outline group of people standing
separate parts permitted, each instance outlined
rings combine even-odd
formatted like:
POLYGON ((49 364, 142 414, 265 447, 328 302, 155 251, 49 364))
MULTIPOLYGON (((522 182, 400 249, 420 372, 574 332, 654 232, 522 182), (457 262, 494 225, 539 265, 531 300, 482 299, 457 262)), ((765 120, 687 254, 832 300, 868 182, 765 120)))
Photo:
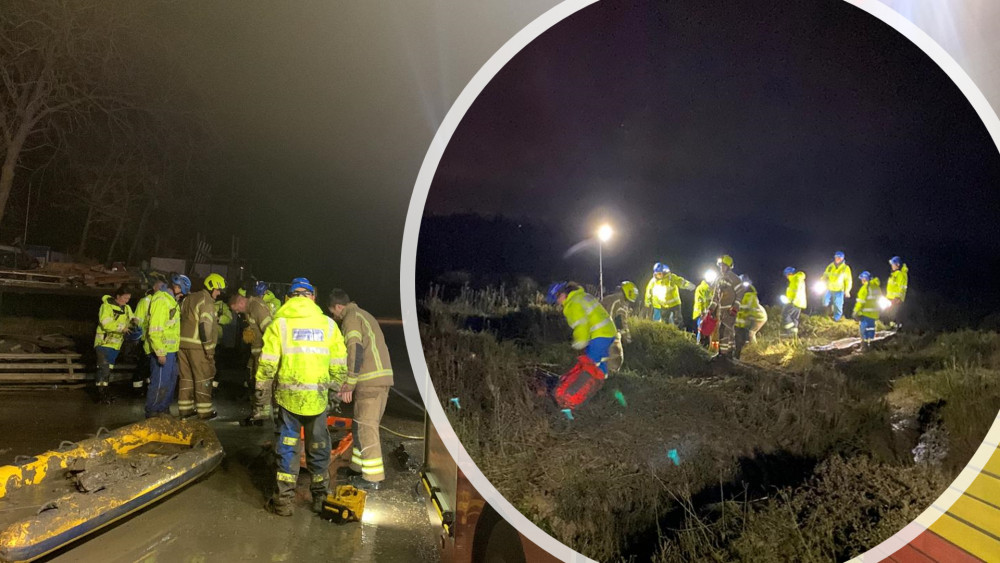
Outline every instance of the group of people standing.
MULTIPOLYGON (((646 285, 643 303, 654 321, 673 324, 681 330, 685 328, 680 291, 694 291, 692 317, 698 343, 708 347, 718 347, 716 357, 738 359, 747 343, 755 343, 757 334, 768 320, 767 310, 760 302, 757 290, 749 276, 735 274, 733 257, 724 254, 716 261, 717 268, 707 271, 698 286, 670 270, 668 265, 658 262, 653 266, 653 275, 646 285)), ((634 314, 640 291, 632 281, 623 281, 617 290, 600 301, 574 282, 558 282, 551 285, 546 296, 548 303, 560 307, 573 333, 573 347, 582 352, 573 368, 552 385, 553 396, 560 407, 571 410, 582 404, 601 386, 609 371, 616 371, 624 361, 622 343, 630 340, 627 318, 634 314)), ((868 343, 875 337, 875 322, 881 317, 891 321, 891 326, 899 326, 901 309, 908 289, 908 268, 899 256, 889 259, 891 271, 884 293, 879 279, 864 271, 858 276, 861 285, 857 292, 853 315, 859 320, 861 341, 868 343)), ((827 314, 836 322, 843 318, 844 300, 850 298, 853 285, 852 274, 843 252, 837 251, 816 285, 827 314)), ((779 299, 782 304, 780 335, 784 338, 797 339, 801 312, 808 307, 806 273, 788 266, 783 272, 788 284, 779 299)))
MULTIPOLYGON (((176 398, 179 417, 211 420, 218 416, 212 401, 213 388, 217 387, 215 355, 222 327, 233 321, 233 312, 243 320, 242 340, 249 346, 248 385, 252 391, 250 423, 259 424, 271 419, 276 423, 277 489, 266 509, 281 516, 291 516, 301 446, 305 446, 312 482, 313 510, 319 512, 328 490, 331 441, 327 425, 327 413, 331 402, 354 402, 354 447, 348 472, 354 486, 374 491, 385 478, 379 429, 394 376, 385 339, 377 320, 351 300, 345 291, 336 288, 329 294, 328 317, 316 303, 316 288, 305 278, 294 278, 282 303, 261 281, 249 291, 243 287, 229 296, 227 305, 220 297, 227 287, 223 276, 213 273, 205 277, 202 290, 192 293, 192 280, 183 274, 153 275, 150 289, 133 311, 129 305, 132 293, 126 286, 103 298, 95 342, 98 364, 97 386, 99 400, 111 402, 108 385, 117 355, 126 340, 140 341, 148 370, 145 417, 171 416, 170 407, 176 398)), ((132 383, 141 389, 144 378, 140 374, 132 383)))

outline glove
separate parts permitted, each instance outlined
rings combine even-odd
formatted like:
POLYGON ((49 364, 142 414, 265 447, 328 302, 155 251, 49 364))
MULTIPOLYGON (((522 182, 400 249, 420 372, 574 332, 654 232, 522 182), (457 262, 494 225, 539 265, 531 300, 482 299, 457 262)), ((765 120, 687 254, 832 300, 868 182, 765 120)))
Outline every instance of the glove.
POLYGON ((242 341, 246 344, 251 344, 255 341, 256 337, 254 331, 250 327, 246 327, 242 333, 242 341))

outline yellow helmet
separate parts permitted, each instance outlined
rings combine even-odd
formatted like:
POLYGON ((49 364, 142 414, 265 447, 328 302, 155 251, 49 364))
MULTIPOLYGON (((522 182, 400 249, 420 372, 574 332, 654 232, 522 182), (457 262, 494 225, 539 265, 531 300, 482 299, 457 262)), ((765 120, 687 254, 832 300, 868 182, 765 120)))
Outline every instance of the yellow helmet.
POLYGON ((217 290, 221 291, 225 289, 226 285, 225 280, 220 274, 215 273, 211 273, 205 278, 204 283, 205 288, 211 291, 217 290))
POLYGON ((634 302, 638 296, 638 291, 637 287, 633 282, 629 281, 622 281, 621 286, 622 290, 625 297, 628 301, 634 302))
POLYGON ((731 256, 727 255, 723 255, 718 259, 717 264, 724 264, 731 268, 734 266, 734 262, 731 256))

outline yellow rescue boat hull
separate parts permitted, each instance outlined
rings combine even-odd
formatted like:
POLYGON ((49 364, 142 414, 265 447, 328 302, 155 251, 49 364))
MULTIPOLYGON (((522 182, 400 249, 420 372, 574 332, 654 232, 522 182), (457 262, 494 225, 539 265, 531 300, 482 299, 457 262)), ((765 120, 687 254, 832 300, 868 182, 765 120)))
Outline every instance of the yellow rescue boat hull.
POLYGON ((0 513, 13 514, 13 519, 0 520, 0 561, 30 561, 47 554, 145 507, 215 469, 221 461, 224 452, 213 430, 204 422, 158 417, 121 428, 38 456, 23 464, 0 467, 0 513))

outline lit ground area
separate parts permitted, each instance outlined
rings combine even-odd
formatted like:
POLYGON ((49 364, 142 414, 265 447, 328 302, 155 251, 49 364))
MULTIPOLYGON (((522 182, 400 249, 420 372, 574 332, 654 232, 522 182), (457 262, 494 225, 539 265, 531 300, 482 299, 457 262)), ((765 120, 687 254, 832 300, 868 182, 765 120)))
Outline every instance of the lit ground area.
MULTIPOLYGON (((312 561, 436 561, 435 530, 430 524, 422 501, 415 491, 423 454, 422 441, 402 438, 383 432, 387 479, 385 488, 369 495, 364 522, 342 525, 326 522, 309 511, 308 472, 300 473, 300 493, 294 516, 288 519, 266 513, 262 508, 273 481, 274 469, 271 457, 273 427, 240 427, 238 422, 249 412, 240 370, 224 370, 216 403, 220 417, 210 423, 224 445, 225 457, 220 467, 207 477, 141 511, 48 557, 50 561, 312 561), (402 444, 409 457, 391 454, 402 444)), ((142 400, 128 396, 129 389, 125 383, 116 386, 119 398, 112 406, 95 405, 86 389, 0 391, 0 428, 4 428, 0 448, 0 465, 12 463, 17 455, 30 455, 56 448, 62 440, 81 440, 94 434, 100 427, 114 428, 143 419, 142 400)), ((423 412, 402 398, 392 393, 383 424, 402 434, 419 437, 423 429, 423 412)), ((397 367, 397 388, 420 403, 411 374, 397 367)), ((401 341, 395 356, 405 359, 401 341)), ((351 416, 347 406, 343 416, 351 416)))

